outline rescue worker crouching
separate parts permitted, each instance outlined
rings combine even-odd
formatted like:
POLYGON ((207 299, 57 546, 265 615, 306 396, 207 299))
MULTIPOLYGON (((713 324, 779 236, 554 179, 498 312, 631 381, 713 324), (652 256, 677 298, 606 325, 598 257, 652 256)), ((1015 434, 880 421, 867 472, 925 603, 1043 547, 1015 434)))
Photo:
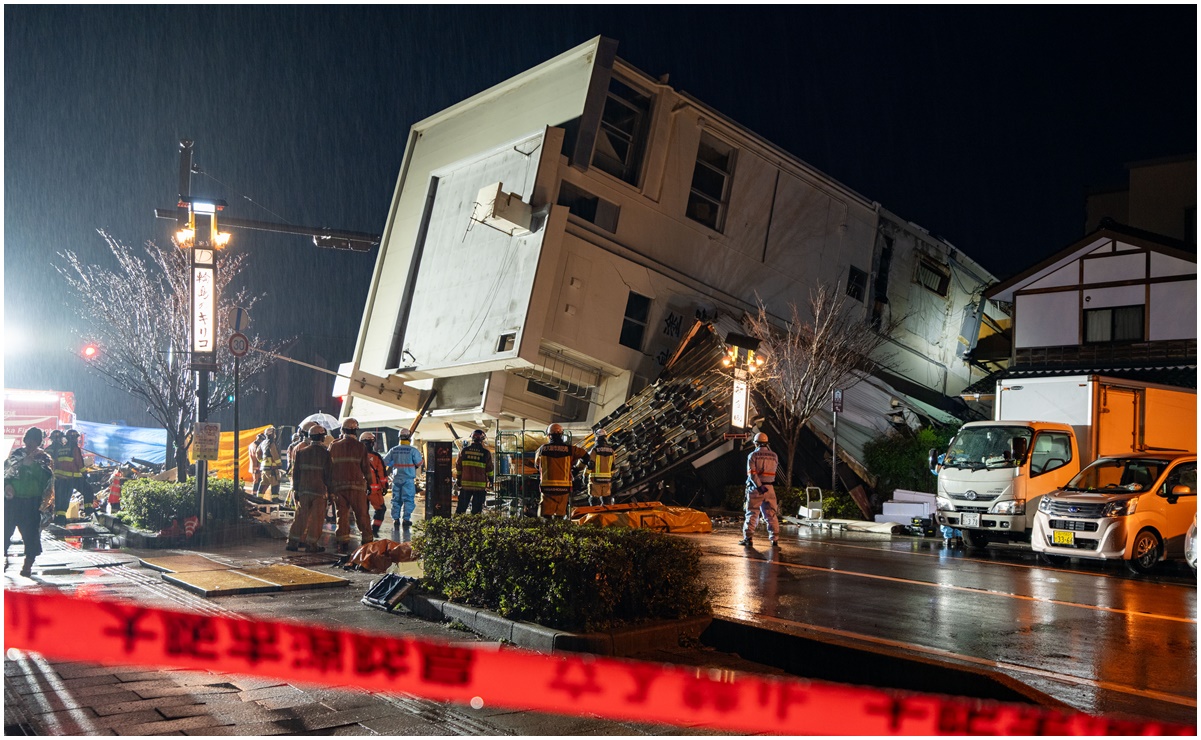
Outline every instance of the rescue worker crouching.
POLYGON ((423 464, 423 458, 419 449, 411 444, 411 431, 403 427, 399 433, 399 444, 387 452, 383 460, 384 464, 392 471, 392 493, 391 514, 395 527, 401 525, 410 526, 412 514, 416 506, 416 490, 415 483, 417 472, 423 464))
POLYGON ((588 499, 589 505, 597 505, 614 504, 615 500, 611 492, 611 484, 615 449, 608 443, 607 434, 604 429, 596 429, 595 434, 595 442, 590 454, 587 466, 589 472, 588 483, 588 499))
POLYGON ((489 477, 493 472, 493 461, 491 452, 483 445, 487 434, 482 430, 476 430, 472 432, 470 444, 460 451, 456 465, 456 474, 458 479, 459 493, 456 514, 464 514, 470 502, 472 514, 480 514, 483 508, 489 483, 489 477))
POLYGON ((779 526, 777 516, 777 501, 774 489, 774 484, 779 457, 768 447, 769 441, 767 435, 761 432, 754 437, 756 448, 747 457, 747 479, 743 539, 737 544, 749 547, 753 546, 753 535, 761 515, 765 522, 772 547, 778 547, 779 526))
POLYGON ((573 488, 573 473, 588 460, 588 453, 579 447, 566 442, 563 427, 557 423, 551 423, 547 429, 548 442, 539 447, 535 455, 535 465, 540 471, 540 515, 549 519, 558 516, 568 518, 569 501, 573 488))

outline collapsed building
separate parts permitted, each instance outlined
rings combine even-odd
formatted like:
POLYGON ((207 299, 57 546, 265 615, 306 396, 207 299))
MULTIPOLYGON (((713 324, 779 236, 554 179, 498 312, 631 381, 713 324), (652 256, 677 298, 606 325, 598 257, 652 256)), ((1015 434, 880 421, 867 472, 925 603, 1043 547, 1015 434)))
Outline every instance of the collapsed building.
MULTIPOLYGON (((354 415, 364 427, 407 426, 422 412, 421 436, 441 440, 481 427, 500 436, 560 421, 580 438, 602 422, 625 448, 620 486, 630 490, 653 472, 735 448, 737 441, 714 437, 728 421, 729 394, 705 381, 708 360, 689 362, 690 353, 720 358, 726 332, 761 306, 781 325, 795 303, 804 314, 810 289, 818 285, 836 286, 867 323, 901 322, 889 345, 890 369, 849 390, 838 427, 840 453, 850 472, 864 476, 862 445, 896 423, 955 422, 952 399, 986 372, 965 360, 995 310, 982 297, 994 276, 950 244, 754 134, 715 110, 617 58, 615 41, 600 36, 411 126, 353 356, 340 367, 344 415, 354 415), (663 445, 634 444, 635 436, 666 420, 679 422, 638 439, 660 439, 663 445)), ((828 411, 810 424, 819 445, 831 433, 828 411)))

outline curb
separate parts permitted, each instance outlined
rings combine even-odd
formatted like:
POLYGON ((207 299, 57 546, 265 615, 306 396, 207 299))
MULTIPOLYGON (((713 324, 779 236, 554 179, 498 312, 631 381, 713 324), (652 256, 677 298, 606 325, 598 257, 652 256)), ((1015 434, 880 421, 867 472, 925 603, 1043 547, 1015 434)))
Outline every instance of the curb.
POLYGON ((441 621, 457 620, 476 633, 490 639, 508 641, 520 647, 546 653, 561 652, 582 652, 611 657, 624 657, 660 647, 666 643, 672 647, 678 646, 682 638, 697 640, 714 619, 708 616, 673 620, 662 620, 634 627, 597 632, 581 633, 563 631, 528 622, 510 620, 492 611, 410 593, 400 602, 415 615, 424 619, 441 621))

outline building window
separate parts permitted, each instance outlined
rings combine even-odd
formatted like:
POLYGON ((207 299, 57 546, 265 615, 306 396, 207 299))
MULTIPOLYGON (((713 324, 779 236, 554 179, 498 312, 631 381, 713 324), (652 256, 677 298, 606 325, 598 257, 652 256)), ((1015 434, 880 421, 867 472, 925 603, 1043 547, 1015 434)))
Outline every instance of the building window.
POLYGON ((947 267, 925 256, 921 256, 918 261, 915 279, 927 289, 943 297, 947 297, 951 273, 947 267))
POLYGON ((568 208, 570 213, 611 233, 616 233, 619 210, 619 206, 602 199, 568 182, 563 181, 560 186, 560 191, 557 204, 568 208))
POLYGON ((532 379, 527 380, 527 392, 550 400, 557 404, 560 400, 561 394, 558 389, 532 379))
POLYGON ((646 297, 631 291, 628 298, 619 341, 622 345, 641 351, 649 314, 650 299, 646 297))
POLYGON ((496 351, 499 353, 508 352, 513 349, 515 342, 515 332, 508 332, 500 335, 496 351))
POLYGON ((1144 340, 1144 305, 1127 306, 1085 310, 1085 343, 1124 342, 1136 342, 1144 340))
POLYGON ((718 231, 722 230, 726 209, 728 204, 734 155, 734 148, 702 132, 686 212, 688 217, 718 231))
POLYGON ((856 300, 862 302, 865 294, 868 275, 863 271, 853 266, 849 268, 849 272, 846 291, 847 295, 856 300))
POLYGON ((592 160, 592 165, 631 184, 637 185, 644 153, 649 126, 651 99, 615 78, 611 78, 592 160))

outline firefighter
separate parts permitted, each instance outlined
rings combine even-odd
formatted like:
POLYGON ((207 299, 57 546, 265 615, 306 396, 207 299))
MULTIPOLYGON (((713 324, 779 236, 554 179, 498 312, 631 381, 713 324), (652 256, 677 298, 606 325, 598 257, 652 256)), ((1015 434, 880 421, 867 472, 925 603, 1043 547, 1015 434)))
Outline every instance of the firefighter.
POLYGON ((281 477, 282 459, 276 439, 276 428, 270 425, 265 431, 265 438, 260 444, 258 450, 260 473, 260 483, 261 497, 270 502, 279 495, 281 477))
POLYGON ((778 538, 779 526, 777 518, 777 502, 774 485, 778 461, 776 453, 770 450, 768 436, 760 431, 754 438, 756 448, 747 457, 747 476, 743 538, 738 544, 747 547, 753 547, 753 535, 761 514, 765 522, 772 548, 779 547, 778 538))
POLYGON ((337 553, 349 555, 350 519, 353 514, 360 532, 361 545, 373 541, 367 514, 368 506, 367 493, 372 474, 365 445, 358 438, 358 420, 349 417, 342 424, 340 437, 331 444, 329 450, 332 466, 333 497, 337 516, 337 553))
POLYGON ((411 444, 411 431, 403 427, 399 433, 399 444, 388 451, 383 460, 384 464, 392 471, 392 493, 391 514, 395 527, 402 524, 406 527, 411 526, 411 517, 416 505, 416 491, 415 482, 417 473, 423 464, 423 458, 419 449, 411 444))
POLYGON ((289 551, 298 551, 303 542, 307 553, 323 552, 325 548, 319 545, 325 514, 327 497, 332 486, 332 465, 330 453, 324 446, 325 429, 319 425, 314 425, 308 429, 308 440, 297 447, 292 465, 293 475, 293 491, 298 505, 285 549, 289 551))
POLYGON ((552 518, 558 516, 568 518, 568 504, 573 488, 573 474, 588 461, 588 453, 579 447, 566 442, 563 427, 557 423, 551 423, 546 430, 548 442, 539 447, 535 455, 535 465, 540 471, 540 513, 543 517, 552 518))
POLYGON ((587 467, 589 472, 588 485, 588 499, 589 505, 595 505, 614 504, 615 500, 611 494, 611 482, 615 449, 608 443, 606 430, 598 428, 595 432, 595 442, 590 454, 587 467))
POLYGON ((114 470, 108 482, 108 492, 107 501, 110 514, 116 514, 120 509, 121 488, 124 480, 130 473, 122 466, 117 466, 114 470))
POLYGON ((247 448, 250 469, 253 477, 252 494, 257 496, 260 490, 262 474, 260 464, 259 447, 266 438, 265 434, 260 432, 247 448))
POLYGON ((68 429, 61 444, 55 444, 55 434, 51 434, 52 444, 47 450, 54 462, 55 492, 55 524, 62 526, 66 524, 66 515, 73 492, 77 490, 83 495, 84 501, 83 516, 90 518, 94 511, 94 493, 85 475, 82 451, 78 446, 79 432, 73 429, 68 429))
POLYGON ((386 470, 383 459, 376 451, 376 435, 372 432, 366 432, 359 436, 367 449, 369 463, 372 470, 372 475, 369 485, 368 501, 373 509, 372 528, 372 536, 377 539, 385 516, 385 497, 388 485, 386 470))
POLYGON ((43 439, 43 430, 31 426, 23 435, 24 447, 13 451, 4 464, 4 492, 5 564, 14 531, 19 528, 24 548, 24 565, 20 572, 22 577, 31 577, 34 560, 41 551, 40 538, 41 518, 40 509, 42 502, 54 487, 55 478, 52 459, 40 449, 43 439))
POLYGON ((482 430, 476 430, 472 432, 470 443, 460 452, 456 464, 456 474, 458 479, 459 493, 456 514, 464 514, 470 502, 472 514, 481 514, 484 505, 490 476, 493 471, 493 462, 491 452, 483 445, 487 434, 482 430))

